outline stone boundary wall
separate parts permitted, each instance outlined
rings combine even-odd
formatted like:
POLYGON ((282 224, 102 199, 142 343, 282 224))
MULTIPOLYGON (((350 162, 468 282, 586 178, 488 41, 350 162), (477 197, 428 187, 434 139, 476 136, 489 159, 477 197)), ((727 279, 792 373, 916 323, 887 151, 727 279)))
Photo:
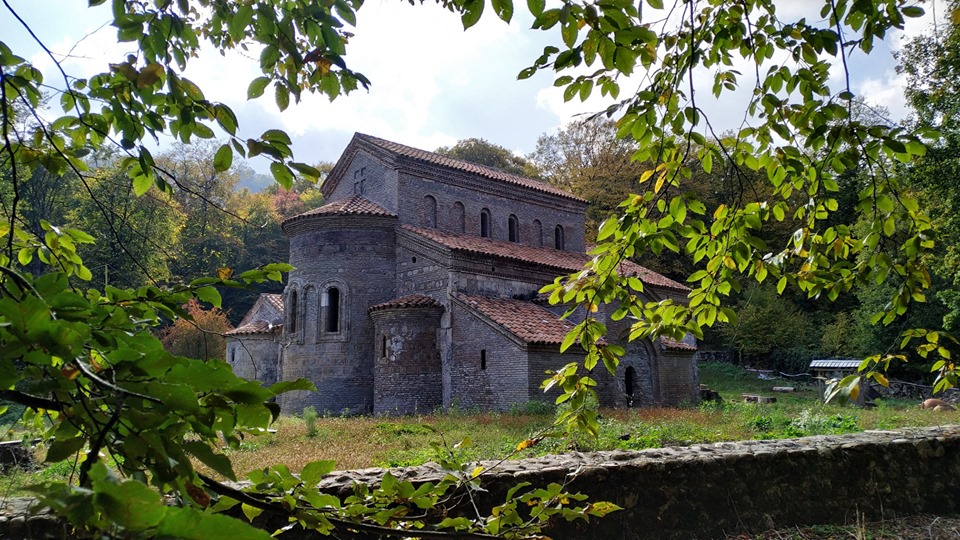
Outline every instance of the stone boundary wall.
MULTIPOLYGON (((541 487, 551 482, 566 484, 567 491, 585 493, 595 500, 609 500, 625 509, 589 523, 562 524, 546 532, 555 540, 583 538, 626 539, 692 539, 723 538, 726 534, 753 532, 796 525, 856 522, 858 515, 869 520, 925 513, 954 514, 960 509, 960 425, 781 440, 732 442, 630 452, 620 451, 569 454, 501 463, 484 462, 491 470, 484 475, 483 486, 486 490, 477 501, 482 510, 502 501, 505 491, 522 480, 541 487)), ((23 515, 25 504, 7 500, 0 522, 0 538, 57 538, 58 528, 23 515)), ((375 482, 384 471, 379 469, 334 472, 321 482, 322 490, 346 495, 354 482, 375 482)), ((392 470, 393 475, 416 482, 434 481, 443 473, 434 465, 392 470)), ((287 540, 310 537, 292 532, 281 536, 287 540)))

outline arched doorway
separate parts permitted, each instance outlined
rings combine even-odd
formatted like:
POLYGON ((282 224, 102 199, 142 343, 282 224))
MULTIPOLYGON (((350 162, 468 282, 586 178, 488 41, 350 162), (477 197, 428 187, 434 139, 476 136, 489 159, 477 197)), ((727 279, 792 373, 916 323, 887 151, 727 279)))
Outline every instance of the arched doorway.
POLYGON ((631 366, 626 368, 624 375, 624 388, 627 407, 632 407, 635 401, 634 396, 636 387, 637 377, 636 370, 631 366))

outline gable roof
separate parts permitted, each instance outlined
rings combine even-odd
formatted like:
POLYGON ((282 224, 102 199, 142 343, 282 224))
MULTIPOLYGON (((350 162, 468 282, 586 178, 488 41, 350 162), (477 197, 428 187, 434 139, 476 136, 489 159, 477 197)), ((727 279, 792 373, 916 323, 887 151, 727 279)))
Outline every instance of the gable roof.
POLYGON ((259 334, 263 333, 268 334, 276 334, 281 332, 283 325, 281 324, 273 324, 267 321, 259 320, 248 324, 240 326, 233 330, 226 332, 225 335, 244 335, 259 334))
POLYGON ((525 342, 531 344, 561 344, 565 336, 575 326, 568 321, 561 319, 556 315, 548 310, 530 302, 518 300, 470 295, 459 293, 454 293, 454 297, 465 305, 483 315, 515 336, 525 342))
POLYGON ((282 294, 266 293, 261 293, 257 300, 234 330, 228 331, 224 335, 243 335, 261 333, 277 333, 283 324, 275 324, 275 321, 282 321, 284 313, 284 303, 282 294))
MULTIPOLYGON (((403 224, 400 228, 435 242, 451 250, 482 255, 500 257, 521 262, 538 264, 555 268, 567 272, 580 271, 591 258, 588 254, 553 249, 532 247, 517 243, 463 234, 457 234, 442 232, 436 229, 418 227, 403 224)), ((691 289, 662 275, 630 261, 623 261, 620 265, 620 275, 638 277, 646 284, 684 292, 691 289)))
MULTIPOLYGON (((341 165, 349 160, 344 158, 355 153, 358 147, 367 146, 385 151, 395 156, 414 160, 463 172, 475 174, 493 180, 517 186, 525 187, 533 190, 558 196, 585 204, 585 200, 545 182, 503 171, 498 169, 461 160, 435 153, 411 147, 362 133, 355 133, 353 138, 344 151, 342 156, 328 178, 336 178, 340 173, 341 165)), ((325 196, 330 196, 333 186, 325 184, 320 188, 325 196)))

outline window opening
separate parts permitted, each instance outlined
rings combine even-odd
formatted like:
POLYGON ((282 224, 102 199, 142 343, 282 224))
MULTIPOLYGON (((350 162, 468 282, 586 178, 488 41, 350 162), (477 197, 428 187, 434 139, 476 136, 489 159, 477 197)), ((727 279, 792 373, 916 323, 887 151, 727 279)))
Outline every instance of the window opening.
POLYGON ((562 226, 557 225, 555 232, 555 248, 559 250, 564 250, 564 231, 562 226))
POLYGON ((331 287, 322 295, 321 302, 321 308, 323 312, 325 321, 324 331, 328 333, 335 333, 339 332, 339 321, 340 291, 335 287, 331 287))
POLYGON ((481 212, 480 219, 480 233, 481 237, 490 237, 490 216, 488 211, 485 210, 481 212))
POLYGON ((485 349, 480 351, 480 362, 481 370, 486 370, 487 358, 486 350, 485 349))
POLYGON ((519 242, 519 224, 517 216, 511 215, 508 221, 508 237, 509 241, 514 242, 519 242))
POLYGON ((387 337, 385 333, 382 337, 382 352, 381 357, 386 359, 387 355, 387 337))
POLYGON ((298 306, 298 295, 296 290, 291 292, 290 301, 290 316, 289 331, 291 335, 297 332, 298 306))

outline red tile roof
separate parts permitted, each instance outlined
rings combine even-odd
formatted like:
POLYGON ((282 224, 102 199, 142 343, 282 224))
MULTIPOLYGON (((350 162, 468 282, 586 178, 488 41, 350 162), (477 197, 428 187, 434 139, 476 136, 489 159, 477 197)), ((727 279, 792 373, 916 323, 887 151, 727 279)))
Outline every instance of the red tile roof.
POLYGON ((493 168, 460 160, 432 152, 422 150, 357 132, 356 138, 398 155, 457 170, 480 175, 491 179, 522 186, 538 191, 560 196, 569 199, 585 203, 586 201, 554 186, 547 183, 493 168))
POLYGON ((561 344, 566 334, 575 326, 568 321, 561 319, 553 313, 533 303, 519 300, 487 297, 455 293, 454 297, 487 317, 527 343, 538 344, 561 344))
POLYGON ((276 309, 280 314, 284 314, 284 302, 282 294, 268 293, 262 293, 259 297, 268 303, 276 309))
POLYGON ((354 195, 349 198, 328 203, 322 206, 284 220, 282 225, 310 216, 317 215, 365 215, 389 217, 397 217, 395 214, 373 202, 359 195, 354 195))
MULTIPOLYGON (((464 235, 442 232, 436 229, 423 228, 402 224, 402 228, 440 244, 452 250, 506 258, 523 262, 539 264, 556 268, 568 272, 579 271, 592 258, 586 254, 546 248, 537 248, 515 243, 468 235, 464 235)), ((630 261, 623 261, 620 267, 621 274, 625 276, 635 276, 650 285, 681 291, 689 291, 689 288, 677 282, 630 261)))
POLYGON ((440 305, 437 301, 430 297, 417 294, 413 294, 398 298, 379 304, 369 307, 367 312, 389 309, 406 308, 431 307, 440 305))
POLYGON ((662 335, 659 339, 660 344, 666 349, 689 351, 697 351, 698 347, 697 346, 677 341, 673 339, 663 336, 662 335))
POLYGON ((278 333, 282 330, 282 325, 275 325, 263 320, 259 320, 239 327, 233 330, 226 332, 225 335, 244 335, 264 333, 271 334, 278 333))

